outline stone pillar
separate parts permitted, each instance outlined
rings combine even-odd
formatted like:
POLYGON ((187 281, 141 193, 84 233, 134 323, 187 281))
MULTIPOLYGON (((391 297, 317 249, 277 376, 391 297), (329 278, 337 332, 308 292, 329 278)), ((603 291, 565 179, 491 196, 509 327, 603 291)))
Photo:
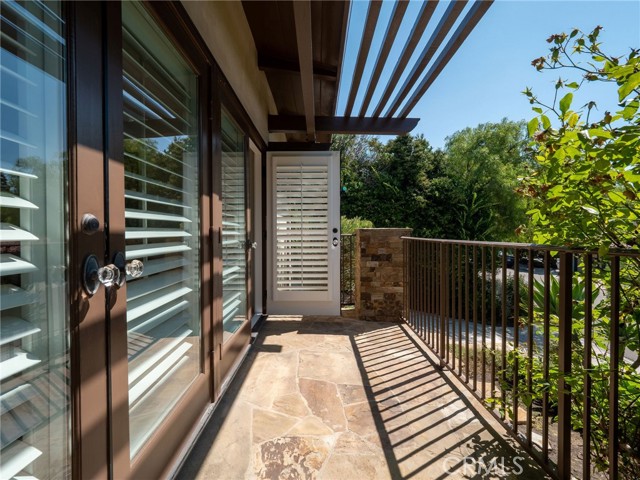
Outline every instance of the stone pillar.
POLYGON ((403 264, 404 260, 402 236, 409 236, 412 230, 407 228, 386 228, 374 229, 357 229, 356 235, 355 298, 355 304, 356 316, 362 320, 396 322, 401 321, 403 306, 403 264))

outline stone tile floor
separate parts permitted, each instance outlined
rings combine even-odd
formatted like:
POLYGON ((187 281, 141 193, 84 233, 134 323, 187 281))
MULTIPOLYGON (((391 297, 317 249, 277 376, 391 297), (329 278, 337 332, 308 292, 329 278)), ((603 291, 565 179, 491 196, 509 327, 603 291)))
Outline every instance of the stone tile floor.
POLYGON ((178 479, 312 479, 325 480, 503 478, 535 479, 546 478, 544 472, 523 452, 490 415, 481 413, 481 407, 458 381, 438 370, 426 348, 406 325, 368 322, 338 317, 271 317, 264 324, 255 342, 178 475, 178 479))

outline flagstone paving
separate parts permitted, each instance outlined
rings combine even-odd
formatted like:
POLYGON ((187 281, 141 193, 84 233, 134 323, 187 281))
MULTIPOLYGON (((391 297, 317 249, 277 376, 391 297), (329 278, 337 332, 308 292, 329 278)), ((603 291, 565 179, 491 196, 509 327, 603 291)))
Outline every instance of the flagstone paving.
POLYGON ((383 479, 546 478, 544 473, 511 439, 497 421, 487 414, 458 381, 440 371, 421 342, 405 325, 362 321, 340 317, 272 317, 266 321, 246 358, 178 475, 179 479, 369 480, 383 479))

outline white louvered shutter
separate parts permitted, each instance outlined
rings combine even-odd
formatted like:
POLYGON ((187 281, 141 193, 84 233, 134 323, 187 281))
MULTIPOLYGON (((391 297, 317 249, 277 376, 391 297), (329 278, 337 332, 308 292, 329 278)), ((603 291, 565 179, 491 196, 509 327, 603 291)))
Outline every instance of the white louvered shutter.
POLYGON ((240 328, 246 319, 247 309, 247 277, 246 242, 247 238, 246 223, 246 205, 245 184, 246 180, 244 142, 244 134, 231 119, 227 113, 223 111, 222 118, 222 247, 223 271, 222 283, 223 297, 223 341, 230 339, 232 334, 240 328))
POLYGON ((123 67, 126 261, 141 260, 145 267, 140 278, 127 278, 127 316, 129 363, 129 400, 131 457, 135 455, 169 412, 199 372, 200 317, 199 274, 198 142, 197 91, 196 77, 143 7, 132 2, 124 2, 123 7, 123 67))
POLYGON ((276 221, 275 230, 275 299, 285 299, 293 292, 305 292, 305 298, 315 300, 326 300, 330 298, 329 280, 329 250, 330 240, 328 210, 329 188, 328 166, 322 165, 289 164, 279 165, 274 167, 275 195, 274 204, 276 221))
POLYGON ((0 55, 0 372, 0 478, 65 478, 70 472, 70 396, 68 366, 69 330, 68 293, 65 275, 67 269, 66 126, 66 43, 60 3, 2 1, 0 7, 2 36, 0 55))

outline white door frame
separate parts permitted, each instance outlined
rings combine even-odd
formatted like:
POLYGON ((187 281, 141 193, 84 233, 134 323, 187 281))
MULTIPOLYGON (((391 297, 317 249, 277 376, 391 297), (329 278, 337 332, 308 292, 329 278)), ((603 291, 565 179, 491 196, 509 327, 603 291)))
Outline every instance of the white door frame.
POLYGON ((322 151, 318 152, 267 152, 268 172, 268 236, 268 269, 267 282, 269 314, 296 315, 340 315, 340 199, 340 161, 339 152, 322 151), (276 267, 277 247, 275 240, 277 222, 275 204, 276 165, 286 165, 327 166, 327 195, 328 199, 327 220, 328 283, 326 288, 316 291, 282 291, 278 289, 276 281, 277 275, 276 267))
POLYGON ((252 195, 253 201, 251 207, 251 217, 253 238, 251 240, 256 244, 253 250, 252 280, 253 284, 252 292, 253 300, 253 315, 251 319, 251 326, 253 327, 264 313, 263 298, 263 292, 264 288, 263 281, 263 244, 265 237, 263 234, 264 229, 262 213, 262 154, 253 141, 249 140, 249 168, 252 173, 252 184, 247 187, 252 190, 252 195))

